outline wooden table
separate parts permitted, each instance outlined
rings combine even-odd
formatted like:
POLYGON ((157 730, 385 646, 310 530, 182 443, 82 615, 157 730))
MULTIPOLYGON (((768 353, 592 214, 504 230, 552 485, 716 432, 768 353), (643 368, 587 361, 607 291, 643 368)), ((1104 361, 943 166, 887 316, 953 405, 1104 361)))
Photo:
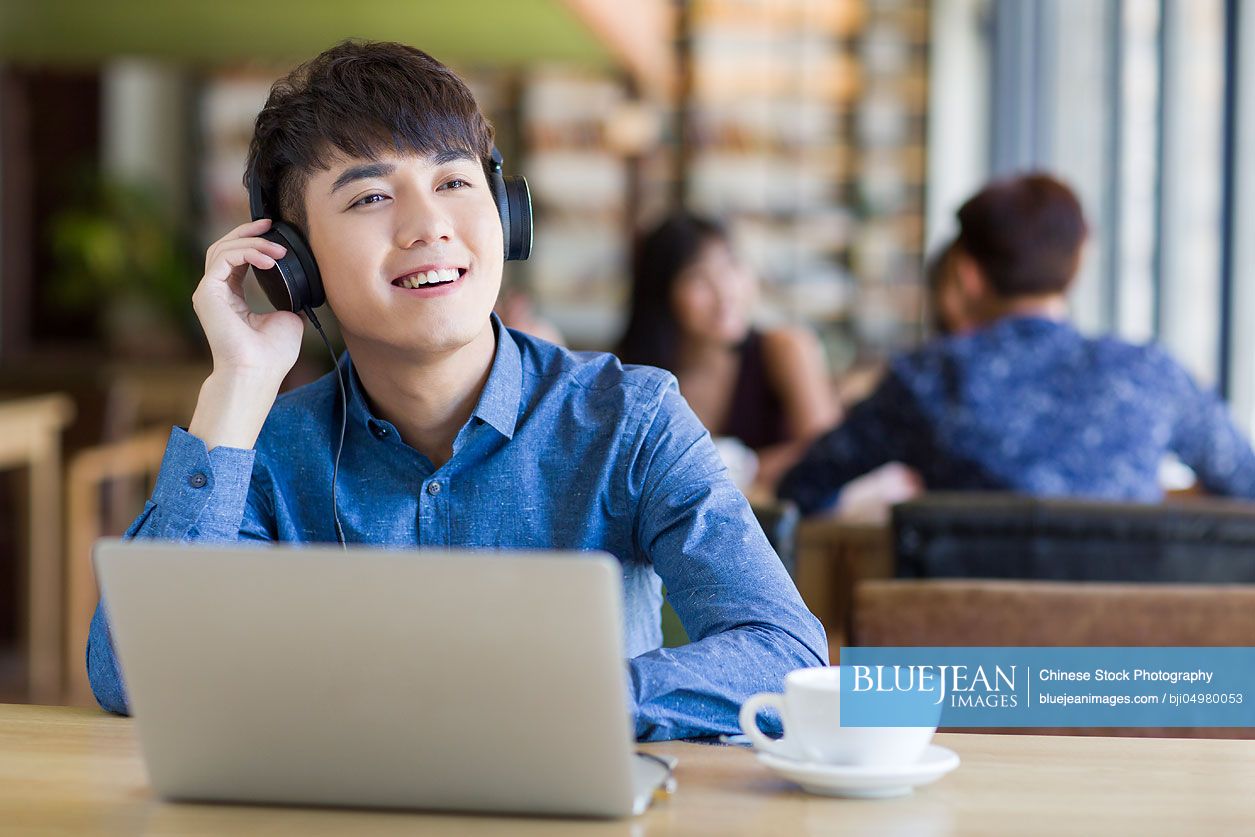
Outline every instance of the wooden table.
POLYGON ((25 533, 27 546, 25 612, 27 654, 28 688, 32 700, 52 702, 60 697, 62 666, 60 629, 62 617, 62 494, 61 433, 74 416, 74 404, 63 394, 0 400, 0 469, 25 467, 27 471, 26 489, 22 497, 26 514, 25 533))
POLYGON ((646 745, 646 749, 679 757, 679 790, 638 819, 618 821, 575 821, 246 806, 171 804, 155 799, 147 783, 130 720, 77 708, 0 705, 0 834, 227 834, 306 835, 332 834, 567 835, 738 835, 876 834, 921 835, 1030 833, 1043 834, 1103 833, 1224 834, 1251 832, 1255 819, 1255 741, 1102 738, 1013 735, 938 735, 938 742, 958 752, 964 762, 957 771, 905 798, 873 801, 812 797, 762 768, 747 749, 676 743, 646 745))

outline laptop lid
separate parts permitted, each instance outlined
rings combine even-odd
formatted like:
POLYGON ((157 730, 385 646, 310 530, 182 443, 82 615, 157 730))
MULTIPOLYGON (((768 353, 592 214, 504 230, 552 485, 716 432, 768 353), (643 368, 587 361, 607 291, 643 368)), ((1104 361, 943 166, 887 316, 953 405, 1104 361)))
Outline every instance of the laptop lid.
POLYGON ((526 553, 314 547, 190 545, 166 542, 102 540, 93 555, 147 768, 156 791, 166 798, 602 816, 628 815, 633 810, 633 727, 627 702, 619 563, 604 553, 526 553))

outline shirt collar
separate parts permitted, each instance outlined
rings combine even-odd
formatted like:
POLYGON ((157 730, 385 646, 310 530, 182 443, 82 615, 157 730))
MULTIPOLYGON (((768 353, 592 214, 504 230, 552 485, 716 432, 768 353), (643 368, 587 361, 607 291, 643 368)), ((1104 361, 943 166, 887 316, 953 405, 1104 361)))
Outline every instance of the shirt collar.
POLYGON ((1069 320, 1051 317, 1039 313, 1027 312, 1026 313, 1006 315, 990 325, 992 329, 1002 330, 1006 329, 1020 331, 1075 331, 1075 327, 1069 320))
MULTIPOLYGON (((520 351, 515 341, 496 313, 490 315, 496 342, 494 358, 490 373, 472 416, 490 425, 508 439, 512 438, 515 429, 522 396, 522 368, 520 351)), ((353 366, 349 354, 346 350, 339 365, 346 370, 350 421, 362 425, 375 434, 389 423, 374 416, 369 409, 362 386, 353 366)))
POLYGON ((522 398, 522 370, 521 355, 517 344, 496 313, 492 312, 491 319, 496 337, 496 350, 492 368, 473 415, 492 426, 508 439, 513 438, 522 398))

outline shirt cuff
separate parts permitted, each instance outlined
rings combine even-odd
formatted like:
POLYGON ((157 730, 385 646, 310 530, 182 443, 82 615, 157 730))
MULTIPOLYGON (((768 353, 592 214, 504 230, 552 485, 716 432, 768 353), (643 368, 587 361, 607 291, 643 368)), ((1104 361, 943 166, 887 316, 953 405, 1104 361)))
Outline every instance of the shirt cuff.
POLYGON ((202 440, 179 427, 173 427, 152 497, 153 508, 139 531, 139 536, 178 540, 193 539, 237 539, 242 522, 256 451, 219 446, 210 451, 202 440))

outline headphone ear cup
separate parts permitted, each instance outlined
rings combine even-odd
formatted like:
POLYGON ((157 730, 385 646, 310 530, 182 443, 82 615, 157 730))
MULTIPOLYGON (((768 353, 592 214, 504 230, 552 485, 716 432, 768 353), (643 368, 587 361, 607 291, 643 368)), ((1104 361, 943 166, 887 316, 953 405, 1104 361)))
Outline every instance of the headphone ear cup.
POLYGON ((524 176, 512 175, 502 177, 508 211, 508 223, 503 222, 506 244, 505 259, 510 260, 525 260, 530 256, 533 238, 533 221, 530 189, 524 176))
POLYGON ((323 305, 326 299, 320 271, 312 252, 303 236, 297 229, 282 221, 275 221, 271 228, 285 239, 284 245, 288 251, 284 258, 280 260, 281 265, 289 261, 293 261, 291 274, 302 287, 301 300, 302 304, 295 310, 314 309, 323 305))
POLYGON ((259 237, 283 246, 287 252, 277 262, 275 267, 267 269, 253 268, 258 283, 275 309, 298 312, 319 307, 326 301, 318 267, 303 237, 290 225, 276 220, 269 230, 259 237))
POLYGON ((505 179, 500 172, 489 170, 487 174, 488 183, 498 212, 503 234, 503 255, 506 260, 510 260, 511 242, 511 217, 509 197, 507 191, 505 179))
MULTIPOLYGON (((289 254, 276 261, 276 266, 269 268, 260 268, 254 265, 253 272, 258 284, 273 307, 281 311, 299 311, 299 299, 300 289, 290 278, 293 271, 291 264, 295 259, 291 256, 289 247, 289 254)), ((273 229, 263 233, 259 237, 288 248, 288 241, 273 229)))

